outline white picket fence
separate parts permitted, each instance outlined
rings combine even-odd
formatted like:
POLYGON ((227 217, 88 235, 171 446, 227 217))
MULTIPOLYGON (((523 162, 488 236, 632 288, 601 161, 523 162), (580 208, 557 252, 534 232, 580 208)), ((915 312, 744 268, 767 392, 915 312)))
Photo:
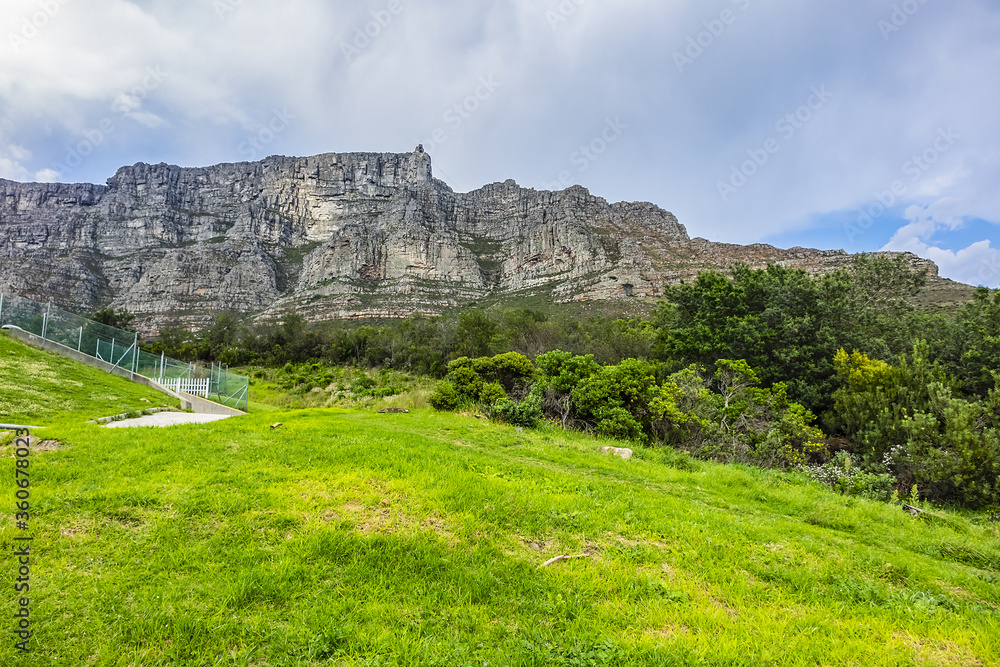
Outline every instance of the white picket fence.
POLYGON ((208 398, 210 382, 210 378, 165 378, 157 380, 158 383, 171 390, 177 392, 184 392, 201 397, 208 398))

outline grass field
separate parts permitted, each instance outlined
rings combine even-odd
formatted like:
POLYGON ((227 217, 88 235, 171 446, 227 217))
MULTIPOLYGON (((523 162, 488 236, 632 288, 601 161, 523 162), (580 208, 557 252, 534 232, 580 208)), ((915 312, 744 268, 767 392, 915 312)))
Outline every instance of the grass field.
POLYGON ((12 338, 5 331, 0 333, 0 423, 40 425, 40 421, 87 420, 145 409, 153 406, 176 405, 176 401, 162 393, 55 354, 28 346, 12 338))
MULTIPOLYGON (((0 560, 0 665, 991 665, 1000 663, 1000 534, 994 522, 949 514, 916 520, 898 507, 842 497, 793 475, 700 463, 667 451, 643 450, 631 461, 599 456, 600 440, 550 427, 528 432, 429 409, 400 415, 328 408, 252 414, 209 424, 155 429, 102 429, 65 418, 35 435, 48 446, 31 454, 33 654, 23 661, 3 623, 13 627, 15 564, 13 556, 0 560), (586 555, 541 566, 556 555, 586 555)), ((0 529, 4 554, 13 553, 14 462, 9 444, 0 454, 0 505, 9 509, 0 529)))

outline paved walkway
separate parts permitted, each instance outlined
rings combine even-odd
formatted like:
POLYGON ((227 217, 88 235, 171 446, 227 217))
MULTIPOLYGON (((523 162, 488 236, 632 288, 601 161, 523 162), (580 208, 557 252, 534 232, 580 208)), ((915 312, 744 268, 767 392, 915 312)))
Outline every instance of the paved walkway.
POLYGON ((205 423, 227 418, 230 415, 203 414, 165 411, 136 418, 110 422, 102 426, 112 428, 138 427, 147 426, 161 427, 181 424, 200 423, 205 423))

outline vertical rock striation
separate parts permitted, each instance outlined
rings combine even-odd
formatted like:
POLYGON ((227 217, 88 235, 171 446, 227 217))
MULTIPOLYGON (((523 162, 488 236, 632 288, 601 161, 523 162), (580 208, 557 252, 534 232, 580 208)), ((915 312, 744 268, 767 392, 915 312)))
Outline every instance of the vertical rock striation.
POLYGON ((729 246, 691 238, 672 214, 648 203, 610 203, 577 186, 556 193, 522 188, 510 180, 460 194, 432 176, 430 157, 419 147, 409 154, 353 153, 294 158, 276 156, 252 163, 222 164, 204 168, 141 164, 121 168, 105 185, 19 183, 0 179, 0 288, 82 312, 109 304, 135 312, 148 331, 178 320, 197 326, 213 311, 235 310, 267 317, 293 307, 310 319, 404 316, 415 311, 432 312, 492 296, 535 294, 560 301, 660 296, 665 282, 690 277, 703 267, 724 267, 736 260, 757 264, 779 262, 819 271, 844 263, 848 256, 841 251, 781 250, 767 246, 729 246))

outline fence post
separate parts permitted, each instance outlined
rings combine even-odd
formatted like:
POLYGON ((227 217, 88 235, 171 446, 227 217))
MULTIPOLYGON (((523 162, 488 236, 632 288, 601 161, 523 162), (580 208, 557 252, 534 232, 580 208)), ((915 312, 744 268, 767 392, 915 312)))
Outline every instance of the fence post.
POLYGON ((158 381, 162 383, 164 370, 165 351, 161 351, 161 357, 159 373, 159 379, 158 381))
POLYGON ((78 352, 80 352, 82 347, 82 338, 83 326, 81 326, 80 329, 78 343, 78 352))
POLYGON ((130 379, 134 381, 134 375, 136 370, 138 355, 138 348, 137 344, 138 334, 139 333, 135 332, 133 347, 133 357, 131 367, 130 375, 130 379))
POLYGON ((2 318, 3 307, 4 295, 1 291, 0 293, 0 318, 2 318))
POLYGON ((50 310, 51 306, 51 302, 49 302, 46 309, 45 313, 43 317, 43 323, 41 336, 44 343, 46 337, 47 323, 50 310))

